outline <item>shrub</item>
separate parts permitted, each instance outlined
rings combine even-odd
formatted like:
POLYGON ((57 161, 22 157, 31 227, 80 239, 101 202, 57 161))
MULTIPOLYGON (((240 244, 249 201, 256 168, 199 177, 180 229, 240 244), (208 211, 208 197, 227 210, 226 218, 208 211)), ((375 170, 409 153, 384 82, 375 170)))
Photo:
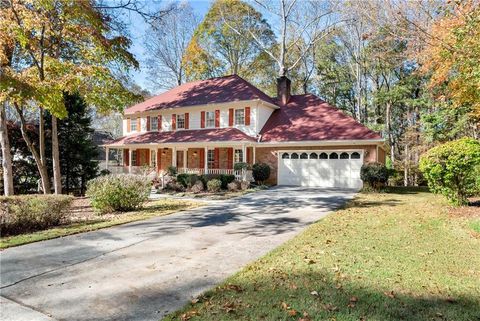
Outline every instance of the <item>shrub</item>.
POLYGON ((221 188, 223 189, 227 189, 228 184, 234 181, 235 180, 235 176, 233 175, 225 174, 221 174, 218 179, 221 181, 221 188))
POLYGON ((209 192, 219 192, 221 188, 222 182, 218 179, 212 179, 207 182, 207 188, 209 192))
POLYGON ((229 183, 227 186, 228 191, 230 191, 234 192, 238 190, 240 185, 241 184, 237 181, 232 181, 234 182, 229 183))
POLYGON ((181 184, 186 188, 188 187, 189 188, 193 186, 199 179, 199 176, 196 174, 180 174, 178 175, 177 176, 177 182, 181 184))
POLYGON ((196 194, 202 192, 204 189, 204 185, 202 181, 200 180, 199 180, 194 183, 195 184, 191 187, 191 191, 196 194))
POLYGON ((176 167, 174 166, 169 166, 167 169, 167 171, 168 175, 173 176, 177 175, 178 172, 176 167))
POLYGON ((102 213, 105 213, 115 211, 126 211, 135 209, 141 206, 148 198, 151 188, 151 182, 147 177, 136 175, 122 174, 120 175, 113 175, 101 176, 88 182, 86 195, 91 198, 91 203, 93 208, 102 213))
POLYGON ((246 189, 250 188, 250 182, 248 181, 242 181, 241 180, 240 185, 241 190, 248 190, 246 189))
POLYGON ((253 165, 252 170, 253 177, 256 182, 260 182, 262 184, 269 178, 271 169, 269 165, 264 163, 257 163, 253 165))
POLYGON ((424 175, 429 187, 432 192, 442 194, 452 203, 458 205, 462 205, 467 204, 467 197, 480 193, 480 142, 470 138, 464 138, 450 142, 434 147, 421 156, 420 163, 420 169, 424 175))
POLYGON ((165 189, 170 191, 181 192, 185 191, 185 189, 183 185, 176 180, 175 179, 171 179, 166 185, 165 189))
POLYGON ((240 163, 235 163, 234 165, 234 169, 235 171, 239 171, 244 169, 248 169, 249 165, 248 163, 242 162, 238 162, 240 163))
POLYGON ((367 163, 362 165, 360 174, 361 180, 365 183, 370 187, 374 189, 378 189, 386 183, 387 183, 389 175, 389 171, 385 165, 381 163, 375 162, 367 163))
POLYGON ((220 177, 220 175, 218 174, 204 174, 200 176, 199 178, 203 183, 205 187, 209 181, 213 179, 219 179, 220 177))
POLYGON ((59 225, 68 221, 68 213, 73 197, 65 195, 23 195, 19 196, 0 197, 0 231, 2 236, 24 233, 39 230, 46 229, 50 227, 59 225))

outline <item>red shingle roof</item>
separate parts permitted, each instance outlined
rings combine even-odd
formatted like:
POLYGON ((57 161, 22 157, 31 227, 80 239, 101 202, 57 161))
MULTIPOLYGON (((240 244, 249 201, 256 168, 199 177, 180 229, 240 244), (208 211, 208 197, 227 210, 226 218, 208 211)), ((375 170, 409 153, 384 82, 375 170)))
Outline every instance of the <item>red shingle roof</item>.
POLYGON ((153 132, 155 131, 134 134, 116 139, 107 144, 111 146, 119 146, 127 144, 147 144, 154 143, 158 144, 167 143, 184 143, 201 142, 234 141, 246 141, 250 142, 256 139, 235 128, 218 128, 216 129, 188 130, 182 130, 163 132, 153 132))
POLYGON ((270 97, 254 86, 242 78, 236 75, 229 75, 231 76, 220 77, 186 83, 131 107, 125 110, 125 114, 131 114, 137 112, 177 107, 183 107, 219 103, 223 103, 236 101, 253 100, 259 99, 271 103, 275 103, 270 97))
POLYGON ((307 141, 324 140, 350 140, 381 139, 381 136, 355 120, 338 109, 330 105, 314 95, 310 94, 300 95, 292 96, 288 104, 274 111, 260 133, 262 135, 261 142, 307 141))

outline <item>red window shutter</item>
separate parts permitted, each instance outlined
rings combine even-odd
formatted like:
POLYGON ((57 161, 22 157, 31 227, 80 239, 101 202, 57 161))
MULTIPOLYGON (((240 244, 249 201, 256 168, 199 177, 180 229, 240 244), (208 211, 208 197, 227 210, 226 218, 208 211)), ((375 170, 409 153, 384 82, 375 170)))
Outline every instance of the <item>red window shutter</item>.
POLYGON ((233 123, 234 117, 234 109, 229 109, 229 126, 232 127, 234 122, 233 123))
MULTIPOLYGON (((161 164, 161 150, 159 149, 157 149, 157 170, 161 170, 162 169, 161 164)), ((161 117, 160 115, 159 117, 161 117)))
POLYGON ((219 152, 219 148, 215 148, 214 151, 214 168, 218 168, 220 167, 219 165, 220 161, 219 152))
POLYGON ((135 154, 135 162, 134 166, 139 166, 140 164, 140 159, 139 155, 140 157, 139 153, 140 154, 138 149, 133 151, 132 150, 132 154, 135 154))
POLYGON ((246 153, 247 158, 245 159, 247 159, 247 163, 252 164, 252 147, 247 147, 247 155, 246 153))
POLYGON ((129 118, 127 118, 127 132, 130 132, 131 130, 131 119, 129 118))
POLYGON ((125 166, 129 166, 129 151, 128 149, 124 149, 124 164, 125 166))
POLYGON ((176 130, 176 114, 172 114, 172 130, 176 130))
POLYGON ((150 131, 150 116, 147 116, 146 119, 146 130, 149 131, 150 131))
POLYGON ((215 127, 218 127, 216 128, 220 127, 220 110, 215 110, 215 127))
POLYGON ((245 125, 248 126, 250 125, 250 107, 245 107, 245 125))
POLYGON ((233 169, 233 148, 228 148, 227 151, 227 165, 228 169, 233 169))
POLYGON ((199 165, 200 163, 199 167, 203 169, 205 166, 205 151, 204 149, 200 149, 199 156, 199 165))
POLYGON ((189 129, 189 113, 185 113, 185 129, 189 129))
POLYGON ((140 132, 141 130, 141 118, 139 118, 141 117, 137 118, 137 131, 140 132))
POLYGON ((201 128, 205 128, 205 118, 206 116, 205 111, 201 111, 201 128))
POLYGON ((158 121, 157 130, 160 131, 162 130, 162 116, 160 115, 158 115, 158 121))

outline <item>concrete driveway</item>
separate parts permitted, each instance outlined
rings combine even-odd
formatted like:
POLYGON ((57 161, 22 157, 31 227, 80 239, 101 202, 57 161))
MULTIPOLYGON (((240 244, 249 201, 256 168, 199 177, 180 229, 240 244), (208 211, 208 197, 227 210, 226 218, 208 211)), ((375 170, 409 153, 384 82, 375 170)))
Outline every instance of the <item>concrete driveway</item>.
POLYGON ((246 264, 260 257, 300 232, 305 226, 322 218, 330 211, 354 196, 355 191, 284 187, 259 192, 231 200, 219 202, 201 208, 88 233, 35 243, 5 250, 1 254, 1 291, 0 320, 158 320, 167 313, 178 309, 194 297, 217 284, 246 264))

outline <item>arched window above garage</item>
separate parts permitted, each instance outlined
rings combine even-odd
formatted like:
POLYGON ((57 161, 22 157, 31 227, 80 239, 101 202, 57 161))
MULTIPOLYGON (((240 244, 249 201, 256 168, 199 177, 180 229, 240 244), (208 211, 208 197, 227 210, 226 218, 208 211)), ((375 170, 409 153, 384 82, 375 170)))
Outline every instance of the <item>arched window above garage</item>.
POLYGON ((349 159, 349 154, 345 152, 342 152, 340 155, 340 159, 349 159))
POLYGON ((329 155, 329 159, 338 159, 338 154, 335 152, 334 152, 329 155))
POLYGON ((327 154, 323 152, 324 153, 322 153, 319 155, 319 159, 328 159, 328 155, 327 154))
POLYGON ((282 155, 282 159, 289 159, 290 157, 289 153, 283 153, 282 155))
POLYGON ((313 159, 318 159, 318 157, 317 153, 313 152, 314 153, 310 153, 310 157, 308 158, 313 159))
POLYGON ((291 159, 298 159, 299 157, 300 156, 296 153, 292 153, 291 155, 291 159))
POLYGON ((351 155, 351 159, 360 159, 360 154, 357 152, 353 152, 351 155))
POLYGON ((308 154, 307 153, 303 153, 300 155, 300 159, 308 159, 308 154))

